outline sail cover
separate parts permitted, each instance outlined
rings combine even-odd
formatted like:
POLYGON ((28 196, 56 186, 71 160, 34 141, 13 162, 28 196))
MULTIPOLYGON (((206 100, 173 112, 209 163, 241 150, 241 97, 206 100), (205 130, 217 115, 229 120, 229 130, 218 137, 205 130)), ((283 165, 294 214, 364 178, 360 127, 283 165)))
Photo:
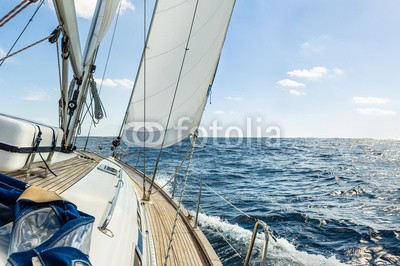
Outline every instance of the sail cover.
POLYGON ((151 148, 166 147, 176 143, 187 137, 198 128, 205 105, 207 101, 208 93, 211 88, 234 5, 235 0, 159 0, 156 4, 146 46, 137 75, 127 113, 122 137, 127 145, 153 147, 151 148))

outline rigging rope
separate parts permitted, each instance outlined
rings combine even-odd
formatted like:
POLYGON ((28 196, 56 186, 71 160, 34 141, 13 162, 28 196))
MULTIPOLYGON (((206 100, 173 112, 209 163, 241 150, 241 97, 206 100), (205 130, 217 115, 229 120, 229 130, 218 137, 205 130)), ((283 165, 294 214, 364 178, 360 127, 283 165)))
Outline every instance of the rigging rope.
MULTIPOLYGON (((209 186, 203 181, 203 185, 204 185, 213 193, 219 197, 229 205, 248 218, 257 222, 259 220, 258 219, 246 213, 237 207, 222 196, 209 186)), ((283 246, 280 246, 285 253, 291 257, 301 265, 306 265, 301 261, 283 246)), ((238 253, 224 236, 221 231, 217 228, 216 229, 228 244, 239 257, 243 259, 241 255, 239 254, 238 253)), ((276 243, 278 241, 271 230, 267 230, 269 234, 276 243)), ((205 212, 201 206, 200 207, 204 214, 205 212)))
POLYGON ((0 58, 0 61, 4 62, 7 59, 28 49, 48 39, 54 36, 53 34, 50 35, 25 47, 13 53, 9 54, 2 58, 0 58))
MULTIPOLYGON (((98 122, 99 121, 95 121, 95 116, 92 101, 93 103, 93 98, 92 94, 89 94, 90 100, 90 104, 89 106, 86 99, 87 95, 83 96, 81 101, 82 107, 80 114, 78 114, 77 129, 73 137, 74 137, 74 147, 77 140, 78 135, 82 134, 81 133, 82 124, 84 123, 87 113, 89 113, 93 123, 97 124, 98 122), (87 109, 85 113, 84 112, 83 102, 86 105, 87 109)), ((98 49, 99 51, 99 45, 95 50, 92 58, 90 64, 89 72, 87 80, 87 84, 83 83, 87 89, 91 85, 91 81, 94 80, 93 75, 94 71, 95 73, 96 67, 94 64, 97 57, 98 49)), ((75 103, 76 107, 72 109, 70 109, 70 115, 67 128, 69 128, 73 115, 77 106, 77 101, 81 84, 79 84, 77 89, 74 91, 75 103)))
POLYGON ((68 94, 68 99, 71 99, 73 92, 76 80, 77 79, 73 78, 70 83, 69 85, 68 94))
POLYGON ((33 19, 36 15, 39 10, 43 4, 44 2, 44 0, 41 0, 40 4, 38 6, 29 20, 22 31, 21 32, 12 46, 9 50, 6 55, 7 58, 2 58, 0 61, 0 67, 2 66, 5 61, 8 57, 7 57, 12 51, 15 46, 18 42, 21 37, 29 25, 33 20, 33 19))
MULTIPOLYGON (((144 44, 143 55, 143 100, 144 98, 143 107, 143 122, 144 120, 143 133, 144 138, 143 145, 143 174, 144 172, 142 187, 143 185, 143 197, 145 200, 146 196, 146 177, 145 179, 146 173, 146 121, 146 57, 147 41, 147 37, 146 16, 147 2, 148 1, 144 0, 143 27, 143 40, 144 44)), ((149 192, 149 196, 150 198, 150 194, 149 192)))
POLYGON ((60 107, 59 114, 59 125, 61 129, 63 125, 64 109, 65 101, 63 92, 62 87, 61 68, 60 56, 59 45, 58 39, 57 38, 56 44, 57 60, 58 72, 59 80, 60 92, 60 96, 59 109, 60 107))
POLYGON ((257 221, 257 218, 251 216, 240 209, 226 199, 209 186, 203 181, 203 185, 204 185, 211 191, 216 195, 221 198, 221 199, 227 203, 232 207, 245 216, 250 219, 254 221, 257 221))
MULTIPOLYGON (((79 120, 79 126, 80 128, 83 123, 85 119, 87 114, 89 113, 90 116, 93 121, 94 119, 94 114, 92 109, 93 109, 91 105, 90 107, 86 101, 85 103, 86 111, 83 115, 83 111, 81 117, 79 120)), ((92 97, 91 95, 88 96, 92 97)), ((76 136, 79 135, 78 133, 76 136)))
MULTIPOLYGON (((196 17, 199 0, 197 0, 195 6, 191 24, 188 36, 186 43, 185 51, 183 56, 181 65, 176 85, 174 93, 172 100, 170 109, 167 121, 165 128, 163 139, 158 156, 156 162, 152 178, 148 192, 149 197, 151 193, 151 192, 155 179, 158 167, 162 152, 170 120, 176 96, 183 70, 184 64, 186 60, 186 56, 189 49, 189 44, 194 24, 195 19, 196 17)), ((194 136, 195 140, 198 137, 194 136)))
POLYGON ((174 173, 171 177, 163 186, 156 190, 157 191, 152 192, 152 194, 158 193, 159 191, 164 189, 177 175, 179 171, 182 167, 184 163, 188 157, 194 144, 191 143, 189 146, 187 151, 179 166, 177 167, 174 173))
POLYGON ((49 172, 55 176, 56 178, 57 176, 58 175, 54 173, 49 166, 46 161, 43 157, 41 153, 39 151, 38 153, 42 161, 45 165, 45 166, 49 171, 49 172))
MULTIPOLYGON (((167 266, 167 264, 169 257, 170 251, 172 247, 173 242, 173 238, 174 236, 178 218, 180 211, 181 204, 183 200, 183 197, 189 173, 190 166, 193 155, 194 149, 194 144, 190 145, 191 149, 190 150, 190 156, 187 164, 186 171, 186 172, 183 179, 181 191, 175 215, 175 217, 172 229, 169 243, 167 253, 165 259, 164 266, 167 266)), ((194 143, 195 139, 192 139, 193 143, 194 143)))
MULTIPOLYGON (((233 246, 229 241, 224 235, 223 232, 218 229, 218 227, 215 227, 215 228, 218 232, 220 235, 224 240, 236 254, 236 255, 242 259, 244 259, 241 255, 233 246)), ((184 193, 187 198, 194 203, 197 204, 197 201, 192 198, 185 192, 186 193, 184 193)), ((199 205, 199 207, 202 213, 206 213, 204 209, 203 209, 201 205, 199 205)))
POLYGON ((27 0, 21 0, 23 1, 19 4, 9 12, 0 19, 0 23, 1 23, 15 12, 16 12, 16 10, 22 6, 26 1, 27 3, 27 0))
MULTIPOLYGON (((119 5, 118 9, 114 26, 110 44, 108 51, 107 57, 105 65, 103 72, 99 90, 98 92, 98 96, 100 96, 102 89, 103 84, 107 68, 108 68, 109 59, 110 57, 112 48, 114 41, 115 34, 118 23, 121 8, 122 0, 119 5)), ((94 123, 93 119, 90 124, 90 125, 84 148, 84 150, 86 150, 88 142, 89 137, 91 133, 91 130, 94 123)), ((101 104, 104 111, 105 113, 105 109, 103 105, 101 104)), ((92 100, 90 103, 90 107, 92 104, 92 100)))
POLYGON ((19 4, 13 9, 0 19, 0 28, 10 21, 12 19, 18 14, 32 3, 32 1, 22 0, 23 1, 19 4))

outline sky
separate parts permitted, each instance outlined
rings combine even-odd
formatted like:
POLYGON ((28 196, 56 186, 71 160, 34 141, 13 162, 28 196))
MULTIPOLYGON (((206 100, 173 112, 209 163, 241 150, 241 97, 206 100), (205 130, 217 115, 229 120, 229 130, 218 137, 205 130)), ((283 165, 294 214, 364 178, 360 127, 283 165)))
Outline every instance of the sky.
MULTIPOLYGON (((234 128, 242 128, 245 136, 256 136, 258 129, 263 136, 306 137, 400 138, 400 18, 400 0, 237 0, 210 98, 204 113, 201 126, 206 129, 216 123, 224 129, 218 132, 219 136, 235 134, 234 128)), ((58 110, 59 88, 56 48, 54 44, 44 42, 6 61, 0 68, 0 113, 6 113, 54 125, 58 124, 58 110)), ((92 131, 92 135, 114 136, 118 133, 136 74, 143 42, 143 2, 135 0, 124 0, 112 50, 101 93, 107 116, 92 131)), ((51 4, 47 0, 15 48, 21 48, 50 34, 58 23, 51 4)), ((6 53, 37 6, 32 5, 0 29, 0 57, 6 53)), ((76 1, 82 48, 85 42, 95 1, 80 1, 76 1)), ((111 38, 111 30, 100 48, 95 76, 99 82, 102 78, 111 38)), ((0 17, 13 8, 19 1, 3 0, 0 7, 0 17)), ((86 122, 82 127, 82 135, 86 133, 89 126, 86 122)), ((148 2, 147 16, 151 14, 152 1, 148 2)))

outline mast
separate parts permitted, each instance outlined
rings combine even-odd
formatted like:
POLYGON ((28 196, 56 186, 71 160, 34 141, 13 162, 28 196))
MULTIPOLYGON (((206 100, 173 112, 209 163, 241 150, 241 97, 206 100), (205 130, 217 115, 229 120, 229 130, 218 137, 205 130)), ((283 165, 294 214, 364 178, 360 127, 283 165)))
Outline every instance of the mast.
MULTIPOLYGON (((74 1, 72 0, 53 0, 59 22, 63 27, 63 33, 70 41, 71 52, 70 59, 74 74, 73 92, 67 93, 67 87, 63 86, 63 95, 69 95, 69 99, 67 99, 67 106, 64 110, 63 124, 64 130, 64 150, 70 150, 73 148, 71 143, 77 127, 80 121, 79 120, 86 97, 88 91, 89 81, 94 71, 94 64, 96 52, 112 21, 116 13, 120 0, 98 0, 90 29, 89 31, 84 54, 82 58, 78 31, 74 1)), ((63 67, 63 79, 68 76, 63 67)), ((63 84, 67 82, 63 80, 63 84)))
POLYGON ((83 72, 82 54, 81 50, 79 34, 77 23, 75 8, 74 0, 53 0, 53 2, 59 22, 62 27, 63 31, 63 35, 69 39, 70 45, 70 55, 69 57, 71 64, 75 77, 80 77, 83 72))

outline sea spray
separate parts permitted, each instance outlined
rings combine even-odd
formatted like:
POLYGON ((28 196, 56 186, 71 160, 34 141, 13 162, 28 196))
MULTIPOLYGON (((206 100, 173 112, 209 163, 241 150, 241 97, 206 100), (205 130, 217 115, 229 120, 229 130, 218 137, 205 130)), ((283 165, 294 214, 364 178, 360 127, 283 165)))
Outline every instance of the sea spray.
MULTIPOLYGON (((302 251, 298 251, 293 244, 289 243, 285 238, 277 238, 276 242, 270 237, 267 256, 267 265, 286 266, 299 266, 303 265, 314 266, 329 265, 333 266, 346 265, 337 260, 335 256, 327 258, 321 255, 310 254, 302 251)), ((246 255, 248 246, 252 235, 251 231, 243 228, 236 224, 232 224, 216 216, 209 216, 199 213, 199 224, 205 232, 213 234, 219 234, 236 250, 233 252, 238 252, 243 259, 246 255)), ((263 240, 263 233, 258 232, 252 254, 254 254, 252 257, 251 265, 257 265, 259 262, 259 256, 262 252, 263 240)))

